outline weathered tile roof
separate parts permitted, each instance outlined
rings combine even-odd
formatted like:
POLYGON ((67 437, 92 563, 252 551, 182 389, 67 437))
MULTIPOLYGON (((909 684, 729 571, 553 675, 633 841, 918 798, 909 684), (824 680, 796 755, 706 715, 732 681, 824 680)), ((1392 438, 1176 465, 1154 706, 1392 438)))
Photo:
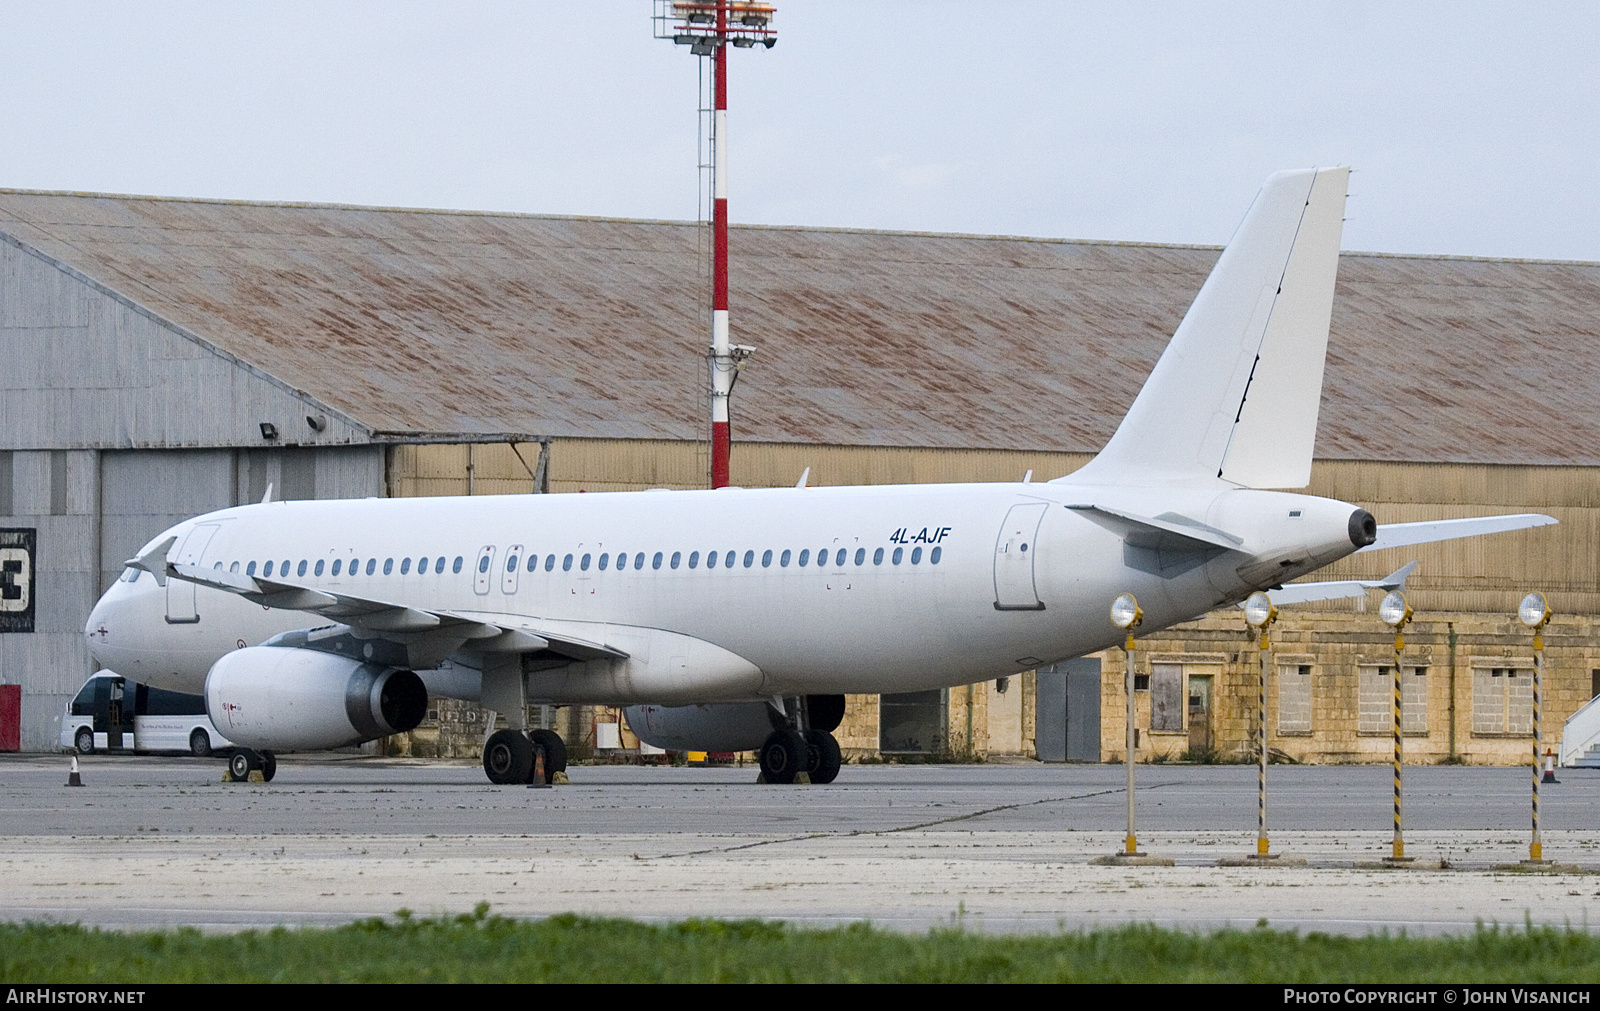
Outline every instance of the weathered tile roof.
MULTIPOLYGON (((696 439, 702 436, 708 235, 686 223, 0 191, 0 229, 382 433, 528 433, 567 437, 696 439)), ((759 348, 734 393, 734 436, 742 440, 864 445, 1096 451, 1114 428, 1218 255, 1212 248, 798 228, 736 227, 731 238, 733 340, 759 348)), ((1349 254, 1342 258, 1316 455, 1326 459, 1592 464, 1600 462, 1600 264, 1349 254)))

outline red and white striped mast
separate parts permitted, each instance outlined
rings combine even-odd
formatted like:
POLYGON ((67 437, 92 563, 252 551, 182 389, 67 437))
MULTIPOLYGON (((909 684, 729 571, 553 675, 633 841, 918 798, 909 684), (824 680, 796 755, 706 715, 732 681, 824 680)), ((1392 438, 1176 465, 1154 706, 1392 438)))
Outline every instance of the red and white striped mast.
POLYGON ((771 23, 776 8, 771 4, 746 0, 658 0, 655 18, 657 37, 671 37, 676 44, 690 45, 692 54, 712 58, 713 97, 711 125, 711 178, 713 247, 712 282, 712 334, 708 357, 710 385, 711 433, 711 488, 729 485, 730 435, 729 400, 739 365, 754 349, 730 343, 729 319, 727 162, 727 59, 729 47, 750 48, 759 43, 769 49, 777 42, 771 23))

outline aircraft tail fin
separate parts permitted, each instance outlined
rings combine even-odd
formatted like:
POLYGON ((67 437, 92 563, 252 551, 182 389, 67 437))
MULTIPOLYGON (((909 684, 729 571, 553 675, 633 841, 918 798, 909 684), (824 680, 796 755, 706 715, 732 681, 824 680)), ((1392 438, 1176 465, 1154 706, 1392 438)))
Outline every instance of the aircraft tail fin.
POLYGON ((1349 171, 1348 167, 1279 172, 1267 180, 1112 439, 1094 461, 1067 479, 1073 481, 1188 481, 1211 478, 1250 488, 1300 488, 1309 484, 1349 171))

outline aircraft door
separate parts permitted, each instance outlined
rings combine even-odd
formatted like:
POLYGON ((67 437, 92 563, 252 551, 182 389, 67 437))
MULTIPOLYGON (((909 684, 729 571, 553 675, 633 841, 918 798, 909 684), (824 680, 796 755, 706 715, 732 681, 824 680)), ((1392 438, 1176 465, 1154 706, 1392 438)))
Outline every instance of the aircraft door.
POLYGON ((994 563, 995 605, 996 610, 1045 610, 1045 605, 1037 597, 1034 576, 1037 533, 1049 503, 1037 502, 1015 505, 1008 512, 997 540, 994 563))
POLYGON ((493 578, 493 565, 496 549, 493 545, 480 547, 476 560, 474 572, 474 592, 479 595, 485 595, 489 592, 493 578))
POLYGON ((502 592, 509 595, 517 593, 520 563, 523 557, 523 545, 511 545, 508 549, 505 563, 502 567, 503 571, 502 580, 502 592))
MULTIPOLYGON (((200 620, 196 608, 196 584, 184 580, 167 579, 167 604, 166 621, 171 624, 184 623, 196 623, 200 620)), ((183 542, 176 559, 177 564, 199 565, 210 541, 220 527, 216 524, 203 524, 193 528, 183 542)))

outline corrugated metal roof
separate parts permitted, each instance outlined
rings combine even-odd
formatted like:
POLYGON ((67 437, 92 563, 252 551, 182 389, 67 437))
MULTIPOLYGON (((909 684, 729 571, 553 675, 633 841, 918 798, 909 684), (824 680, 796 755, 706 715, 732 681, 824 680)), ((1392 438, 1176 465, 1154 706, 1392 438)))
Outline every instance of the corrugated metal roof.
MULTIPOLYGON (((707 233, 684 223, 0 191, 0 229, 381 432, 515 432, 571 437, 698 439, 702 434, 707 233)), ((759 347, 734 396, 735 439, 839 444, 1095 451, 1109 436, 1217 257, 1210 248, 797 228, 735 227, 732 237, 732 339, 759 347)), ((1321 459, 1600 464, 1600 368, 1593 353, 1600 330, 1600 264, 1347 254, 1342 258, 1317 450, 1321 459)))

